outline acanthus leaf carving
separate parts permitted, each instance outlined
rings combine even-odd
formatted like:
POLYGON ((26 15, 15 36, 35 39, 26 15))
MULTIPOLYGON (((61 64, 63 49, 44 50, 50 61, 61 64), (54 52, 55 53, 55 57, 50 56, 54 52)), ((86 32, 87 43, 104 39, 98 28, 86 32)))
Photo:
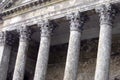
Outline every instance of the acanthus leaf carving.
POLYGON ((20 34, 20 41, 23 41, 30 40, 30 35, 31 31, 30 30, 26 25, 23 25, 19 27, 18 31, 20 34))
POLYGON ((41 33, 42 38, 43 37, 50 36, 55 28, 55 27, 52 21, 48 20, 43 20, 38 23, 38 27, 40 27, 41 33))
POLYGON ((98 12, 100 17, 100 24, 105 24, 112 25, 113 21, 113 17, 115 16, 115 8, 114 10, 111 4, 105 4, 103 5, 102 5, 96 8, 96 12, 98 12))
POLYGON ((83 30, 83 26, 86 20, 84 14, 79 12, 80 11, 76 12, 75 12, 71 14, 69 14, 66 16, 68 21, 69 19, 70 21, 70 30, 77 31, 82 31, 83 30))

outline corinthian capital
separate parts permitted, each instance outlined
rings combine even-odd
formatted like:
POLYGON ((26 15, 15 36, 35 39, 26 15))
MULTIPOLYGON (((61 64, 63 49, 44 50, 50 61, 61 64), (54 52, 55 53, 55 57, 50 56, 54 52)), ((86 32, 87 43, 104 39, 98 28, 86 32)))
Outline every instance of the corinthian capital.
POLYGON ((115 8, 114 10, 110 4, 104 4, 106 5, 102 5, 96 8, 96 12, 98 12, 100 17, 100 24, 105 24, 112 25, 113 16, 115 15, 115 8))
POLYGON ((0 45, 4 44, 5 42, 6 36, 6 32, 0 31, 0 45))
POLYGON ((73 31, 82 31, 83 29, 83 25, 85 22, 85 16, 83 16, 83 14, 79 12, 75 12, 75 13, 70 14, 66 16, 68 21, 69 19, 70 21, 70 30, 73 31))
POLYGON ((30 36, 30 30, 28 29, 29 28, 24 25, 22 25, 21 27, 20 25, 18 32, 19 30, 20 36, 20 41, 24 41, 29 40, 30 36))
POLYGON ((50 36, 53 31, 54 27, 55 28, 52 22, 53 21, 46 20, 42 20, 44 21, 40 21, 38 24, 39 28, 40 26, 41 32, 41 36, 43 37, 50 36))

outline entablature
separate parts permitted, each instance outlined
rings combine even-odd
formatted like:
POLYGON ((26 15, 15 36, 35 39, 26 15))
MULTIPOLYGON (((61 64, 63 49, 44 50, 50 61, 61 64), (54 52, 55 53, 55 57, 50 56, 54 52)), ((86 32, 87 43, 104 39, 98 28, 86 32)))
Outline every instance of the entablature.
MULTIPOLYGON (((3 16, 7 16, 13 14, 13 13, 17 13, 18 11, 21 12, 21 10, 26 10, 27 13, 27 10, 29 10, 30 9, 31 10, 34 7, 34 9, 39 7, 42 6, 42 7, 44 6, 45 7, 45 6, 51 5, 51 4, 55 4, 56 2, 58 3, 58 2, 65 1, 65 0, 22 0, 19 4, 18 2, 21 0, 15 1, 15 3, 11 3, 11 6, 8 4, 8 5, 7 4, 4 10, 2 10, 2 14, 3 16), (26 10, 26 9, 28 9, 26 10)), ((10 1, 9 2, 10 3, 10 1)))
POLYGON ((54 3, 50 5, 44 6, 42 6, 36 9, 34 9, 31 11, 28 12, 20 11, 24 13, 21 13, 19 12, 13 15, 11 15, 3 17, 4 18, 4 22, 2 26, 3 27, 5 28, 3 29, 7 29, 9 30, 21 25, 21 24, 32 25, 36 24, 37 23, 43 19, 51 19, 49 20, 60 18, 65 16, 70 13, 78 11, 82 12, 86 11, 93 10, 97 7, 103 4, 109 3, 112 4, 119 3, 120 1, 118 0, 108 0, 100 1, 102 0, 96 1, 92 0, 92 2, 84 4, 80 2, 78 1, 80 0, 73 0, 75 1, 71 0, 60 0, 61 2, 54 3))

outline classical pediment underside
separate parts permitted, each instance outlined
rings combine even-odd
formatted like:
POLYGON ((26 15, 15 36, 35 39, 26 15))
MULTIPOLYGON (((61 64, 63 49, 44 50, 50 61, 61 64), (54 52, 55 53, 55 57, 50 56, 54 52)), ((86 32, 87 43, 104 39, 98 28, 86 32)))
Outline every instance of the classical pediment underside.
POLYGON ((2 8, 2 10, 7 10, 17 7, 25 5, 30 4, 33 2, 42 2, 51 1, 49 0, 0 0, 0 8, 2 8))

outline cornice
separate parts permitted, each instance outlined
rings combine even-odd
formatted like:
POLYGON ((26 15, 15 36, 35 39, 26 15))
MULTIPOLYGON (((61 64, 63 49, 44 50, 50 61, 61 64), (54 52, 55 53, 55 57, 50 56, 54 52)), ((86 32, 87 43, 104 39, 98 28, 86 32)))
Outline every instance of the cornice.
POLYGON ((2 16, 4 17, 4 16, 7 16, 7 15, 13 14, 13 13, 16 13, 17 11, 21 11, 20 13, 22 13, 25 9, 29 9, 27 10, 23 13, 34 10, 36 9, 44 7, 51 5, 61 2, 61 1, 66 1, 66 0, 57 0, 57 1, 51 0, 51 1, 48 0, 49 1, 43 2, 39 0, 35 0, 35 1, 30 1, 31 2, 23 3, 23 4, 17 6, 9 9, 6 9, 6 10, 2 11, 2 16), (21 10, 22 10, 22 11, 21 10))
POLYGON ((51 13, 47 13, 43 15, 36 16, 32 18, 27 19, 23 21, 20 21, 16 23, 10 24, 5 26, 1 26, 4 27, 3 30, 9 30, 7 31, 12 30, 18 28, 16 27, 23 25, 21 24, 26 24, 28 26, 34 25, 38 23, 40 21, 44 19, 54 20, 55 19, 59 18, 64 17, 70 13, 78 11, 82 12, 86 11, 93 10, 97 7, 103 4, 109 3, 113 4, 118 3, 120 3, 120 1, 118 0, 113 1, 109 2, 110 1, 106 2, 108 1, 100 2, 91 3, 88 5, 84 5, 82 6, 78 5, 70 7, 66 9, 66 8, 61 10, 55 11, 54 11, 51 13))
POLYGON ((12 2, 12 0, 5 0, 5 2, 2 2, 0 6, 0 10, 3 11, 5 6, 12 2))

